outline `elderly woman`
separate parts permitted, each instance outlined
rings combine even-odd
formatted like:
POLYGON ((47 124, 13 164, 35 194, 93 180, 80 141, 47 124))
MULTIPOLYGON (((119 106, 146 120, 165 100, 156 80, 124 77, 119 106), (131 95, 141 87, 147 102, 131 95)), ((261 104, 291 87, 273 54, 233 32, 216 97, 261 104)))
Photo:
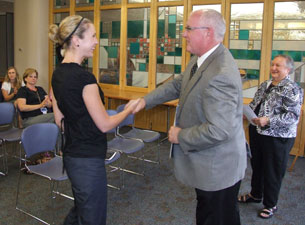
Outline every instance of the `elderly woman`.
POLYGON ((18 91, 21 86, 21 82, 19 78, 19 75, 15 67, 9 67, 5 76, 4 81, 1 88, 2 94, 4 98, 4 101, 9 102, 7 101, 12 101, 16 100, 16 96, 18 91))
POLYGON ((297 131, 297 125, 299 120, 303 98, 303 90, 294 82, 290 79, 289 74, 293 73, 294 63, 290 56, 283 55, 277 55, 272 62, 271 67, 271 79, 262 83, 258 89, 250 106, 254 111, 258 117, 252 120, 256 126, 250 125, 249 129, 250 145, 252 155, 251 162, 252 170, 251 193, 240 196, 238 200, 241 203, 259 203, 263 200, 264 207, 259 213, 260 217, 266 219, 271 218, 277 209, 277 204, 282 180, 285 174, 289 152, 293 147, 297 131))
POLYGON ((23 127, 26 127, 33 124, 45 122, 54 122, 54 116, 51 110, 52 104, 47 94, 43 88, 36 85, 38 77, 38 73, 35 69, 29 68, 25 70, 23 77, 23 81, 25 82, 26 86, 20 88, 17 94, 17 103, 20 114, 22 119, 22 123, 23 127))

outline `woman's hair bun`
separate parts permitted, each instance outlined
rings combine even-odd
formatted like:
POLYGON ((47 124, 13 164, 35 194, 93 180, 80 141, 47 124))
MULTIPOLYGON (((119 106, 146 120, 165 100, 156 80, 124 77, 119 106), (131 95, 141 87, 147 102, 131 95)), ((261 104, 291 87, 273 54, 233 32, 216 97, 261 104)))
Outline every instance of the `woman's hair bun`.
POLYGON ((59 39, 59 33, 58 35, 59 29, 58 25, 54 24, 52 24, 51 26, 50 24, 49 31, 49 37, 53 42, 61 44, 60 42, 62 42, 59 39))

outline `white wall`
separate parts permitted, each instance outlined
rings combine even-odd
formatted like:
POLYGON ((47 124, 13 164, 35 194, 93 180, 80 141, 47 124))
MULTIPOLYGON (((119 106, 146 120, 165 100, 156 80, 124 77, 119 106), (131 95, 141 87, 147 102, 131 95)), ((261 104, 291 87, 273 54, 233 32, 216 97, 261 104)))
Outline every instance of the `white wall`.
POLYGON ((14 51, 15 55, 15 65, 21 77, 21 79, 26 68, 35 68, 38 72, 39 76, 37 85, 43 87, 49 93, 48 70, 48 30, 49 0, 15 0, 14 5, 14 39, 15 47, 14 51))

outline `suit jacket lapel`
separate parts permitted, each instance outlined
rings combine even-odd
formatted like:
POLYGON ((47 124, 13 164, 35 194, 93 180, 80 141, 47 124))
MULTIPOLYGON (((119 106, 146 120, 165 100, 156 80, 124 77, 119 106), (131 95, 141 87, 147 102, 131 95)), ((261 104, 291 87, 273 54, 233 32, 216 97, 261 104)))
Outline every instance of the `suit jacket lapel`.
POLYGON ((214 60, 216 56, 222 52, 223 52, 224 48, 224 47, 221 43, 216 49, 203 63, 197 70, 193 76, 194 77, 190 80, 189 81, 190 75, 190 71, 193 66, 195 62, 197 62, 198 57, 194 57, 191 61, 189 66, 188 66, 184 76, 183 81, 179 103, 179 110, 176 116, 178 122, 179 120, 180 113, 183 108, 186 99, 192 89, 196 84, 203 74, 204 72, 212 61, 214 60))

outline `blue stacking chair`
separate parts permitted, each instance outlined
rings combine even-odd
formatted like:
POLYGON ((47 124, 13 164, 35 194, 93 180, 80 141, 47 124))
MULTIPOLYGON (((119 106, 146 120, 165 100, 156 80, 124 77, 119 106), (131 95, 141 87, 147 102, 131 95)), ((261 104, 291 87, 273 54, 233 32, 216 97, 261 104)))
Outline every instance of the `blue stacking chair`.
MULTIPOLYGON (((49 151, 55 151, 56 145, 59 129, 56 124, 50 123, 38 123, 30 126, 24 129, 21 136, 21 142, 23 146, 25 153, 26 160, 32 156, 41 153, 49 151)), ((53 224, 55 219, 55 211, 54 207, 56 195, 60 195, 69 199, 74 200, 73 198, 65 194, 58 192, 58 182, 61 181, 67 180, 68 178, 66 174, 63 170, 63 164, 62 157, 55 154, 55 157, 49 161, 41 164, 33 165, 28 165, 27 161, 25 161, 25 166, 28 171, 34 174, 42 177, 48 179, 51 183, 51 202, 52 208, 53 224)), ((19 195, 21 183, 21 173, 20 171, 17 188, 16 205, 16 209, 45 224, 49 224, 49 223, 25 210, 18 206, 19 200, 19 195)))
MULTIPOLYGON (((150 130, 138 129, 134 127, 135 114, 130 114, 118 127, 118 134, 125 138, 130 138, 139 139, 143 141, 144 143, 148 143, 157 142, 156 145, 149 149, 152 149, 157 148, 157 160, 145 159, 143 156, 143 160, 147 162, 150 162, 159 164, 160 162, 160 133, 155 131, 150 130), (131 128, 130 130, 124 133, 121 133, 121 129, 119 129, 125 126, 130 126, 131 128)), ((124 110, 125 104, 121 105, 117 107, 117 112, 120 112, 124 110)))
MULTIPOLYGON (((0 135, 0 140, 2 152, 0 155, 2 158, 3 162, 4 172, 0 172, 1 175, 8 175, 7 156, 7 148, 6 144, 9 142, 16 142, 16 143, 20 142, 21 135, 22 131, 22 129, 17 128, 13 127, 13 123, 15 112, 16 111, 13 103, 9 102, 4 102, 6 103, 0 103, 0 124, 1 128, 0 135)), ((21 158, 21 147, 19 144, 19 157, 21 158)))
MULTIPOLYGON (((108 150, 119 151, 122 156, 127 155, 125 156, 129 156, 139 151, 144 148, 144 144, 142 140, 139 139, 125 138, 121 136, 117 133, 117 127, 107 132, 108 133, 112 133, 114 134, 114 138, 109 141, 108 142, 108 150)), ((129 169, 124 168, 120 168, 123 172, 127 172, 132 174, 144 176, 144 172, 140 173, 129 169)), ((107 110, 107 111, 110 116, 114 115, 118 112, 115 110, 107 110)), ((122 175, 122 185, 124 188, 124 173, 122 175)), ((126 161, 125 166, 127 163, 126 161)), ((124 123, 124 122, 125 121, 121 122, 124 123)), ((128 159, 128 157, 125 158, 128 159)))

